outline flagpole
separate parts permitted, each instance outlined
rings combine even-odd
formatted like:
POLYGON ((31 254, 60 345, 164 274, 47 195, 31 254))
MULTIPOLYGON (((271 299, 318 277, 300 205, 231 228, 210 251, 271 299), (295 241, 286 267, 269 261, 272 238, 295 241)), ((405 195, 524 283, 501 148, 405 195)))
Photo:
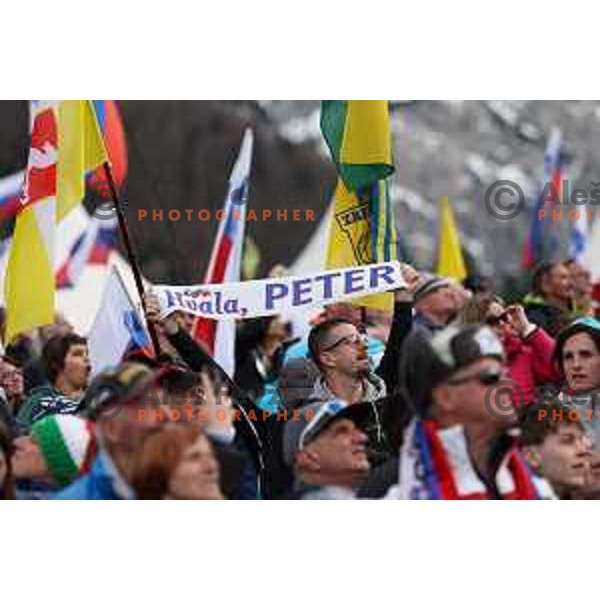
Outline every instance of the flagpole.
POLYGON ((131 242, 125 216, 120 205, 118 195, 110 167, 109 162, 104 162, 103 165, 104 172, 109 186, 111 196, 116 212, 128 259, 131 266, 137 291, 139 295, 147 326, 151 339, 156 358, 161 354, 160 345, 154 324, 149 319, 147 315, 143 284, 140 269, 131 242))

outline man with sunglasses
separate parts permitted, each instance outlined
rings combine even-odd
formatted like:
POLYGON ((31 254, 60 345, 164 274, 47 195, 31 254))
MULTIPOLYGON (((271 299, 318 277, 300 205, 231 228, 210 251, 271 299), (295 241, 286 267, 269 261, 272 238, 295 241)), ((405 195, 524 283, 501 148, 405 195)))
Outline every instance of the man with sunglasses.
POLYGON ((422 330, 415 330, 406 341, 400 371, 402 389, 416 414, 406 431, 400 456, 399 483, 388 494, 387 498, 418 499, 532 499, 551 496, 548 486, 533 477, 528 466, 516 447, 509 428, 516 423, 516 414, 511 401, 512 383, 508 377, 501 343, 488 326, 451 326, 433 336, 422 330))

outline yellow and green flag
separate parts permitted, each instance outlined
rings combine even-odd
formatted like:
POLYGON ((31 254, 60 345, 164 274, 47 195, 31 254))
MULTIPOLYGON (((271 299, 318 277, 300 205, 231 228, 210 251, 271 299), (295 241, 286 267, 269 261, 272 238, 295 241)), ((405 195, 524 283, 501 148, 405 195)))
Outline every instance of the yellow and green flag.
MULTIPOLYGON (((330 150, 338 172, 338 180, 334 195, 335 205, 328 246, 327 268, 337 268, 397 259, 397 235, 390 203, 386 178, 394 172, 392 156, 388 101, 352 101, 323 101, 321 113, 321 129, 330 150)), ((357 304, 390 311, 393 306, 392 294, 381 294, 360 299, 357 304)))
POLYGON ((440 198, 440 223, 439 250, 437 272, 438 275, 455 279, 462 282, 467 276, 467 270, 466 268, 458 231, 449 198, 447 196, 440 198))

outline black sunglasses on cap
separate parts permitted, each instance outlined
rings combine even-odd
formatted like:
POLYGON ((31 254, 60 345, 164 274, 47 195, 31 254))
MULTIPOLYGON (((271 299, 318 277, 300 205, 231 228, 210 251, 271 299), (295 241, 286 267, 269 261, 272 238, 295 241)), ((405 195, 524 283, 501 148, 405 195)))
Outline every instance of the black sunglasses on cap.
POLYGON ((503 371, 496 371, 484 370, 472 375, 457 379, 451 379, 446 382, 450 385, 459 385, 473 381, 477 381, 483 385, 492 385, 497 383, 503 378, 503 371))

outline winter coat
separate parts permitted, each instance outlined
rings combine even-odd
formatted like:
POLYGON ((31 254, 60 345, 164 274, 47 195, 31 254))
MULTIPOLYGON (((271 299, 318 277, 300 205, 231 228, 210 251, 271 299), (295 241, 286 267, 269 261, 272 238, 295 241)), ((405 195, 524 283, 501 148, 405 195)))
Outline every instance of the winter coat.
POLYGON ((512 337, 505 339, 503 343, 506 352, 508 369, 512 379, 517 384, 519 389, 513 394, 513 402, 517 405, 529 405, 536 401, 536 388, 548 383, 559 383, 560 375, 553 364, 552 358, 556 344, 554 339, 538 326, 533 332, 523 339, 512 337))
POLYGON ((92 465, 90 471, 57 494, 53 499, 58 500, 107 500, 134 499, 134 493, 130 486, 123 480, 106 451, 100 449, 92 465))

